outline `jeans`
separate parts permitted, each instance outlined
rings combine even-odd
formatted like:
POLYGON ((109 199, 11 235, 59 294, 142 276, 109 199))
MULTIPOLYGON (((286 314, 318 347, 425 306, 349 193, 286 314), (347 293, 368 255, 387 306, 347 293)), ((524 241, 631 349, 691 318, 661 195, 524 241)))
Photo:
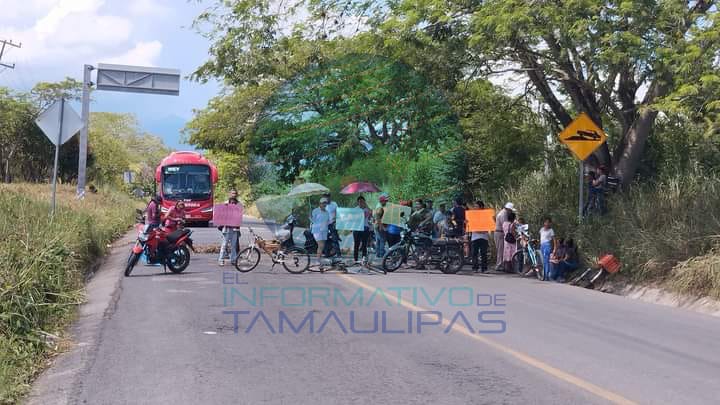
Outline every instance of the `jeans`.
POLYGON ((552 267, 550 261, 550 257, 553 249, 552 242, 542 242, 540 249, 542 254, 543 262, 543 280, 546 281, 550 279, 550 275, 552 270, 552 267))
POLYGON ((238 252, 239 230, 227 229, 223 234, 223 239, 220 250, 219 259, 221 262, 227 254, 227 246, 230 245, 230 260, 233 264, 237 260, 238 252))
POLYGON ((378 258, 383 258, 385 254, 385 248, 386 236, 385 232, 381 231, 382 230, 377 230, 375 233, 375 239, 376 243, 375 250, 377 259, 378 258))
POLYGON ((474 270, 478 270, 480 268, 482 272, 486 272, 488 269, 488 251, 489 241, 485 239, 477 239, 472 241, 471 242, 471 247, 472 265, 474 270), (478 254, 480 257, 480 264, 478 267, 478 254))
POLYGON ((353 231, 354 249, 353 248, 354 259, 356 262, 358 261, 359 253, 361 253, 363 257, 367 257, 367 253, 369 230, 363 231, 353 231))
POLYGON ((552 265, 550 276, 550 279, 556 281, 562 281, 565 279, 565 275, 569 272, 576 270, 578 266, 577 262, 565 261, 561 261, 558 263, 552 265))

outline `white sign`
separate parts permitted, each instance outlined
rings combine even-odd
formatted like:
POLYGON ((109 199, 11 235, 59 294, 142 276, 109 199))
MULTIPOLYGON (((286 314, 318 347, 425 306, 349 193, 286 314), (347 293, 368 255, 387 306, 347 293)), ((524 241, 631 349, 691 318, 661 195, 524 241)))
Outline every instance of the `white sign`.
MULTIPOLYGON (((60 121, 61 102, 57 101, 37 117, 35 122, 38 126, 49 139, 53 145, 58 146, 58 140, 60 121)), ((68 102, 64 102, 64 106, 62 106, 63 114, 62 124, 63 128, 60 140, 60 145, 62 145, 74 136, 83 126, 81 118, 78 115, 72 108, 68 102)))
POLYGON ((135 66, 104 64, 98 64, 97 81, 97 90, 104 90, 156 94, 175 95, 179 95, 180 85, 180 71, 176 69, 159 68, 135 66))

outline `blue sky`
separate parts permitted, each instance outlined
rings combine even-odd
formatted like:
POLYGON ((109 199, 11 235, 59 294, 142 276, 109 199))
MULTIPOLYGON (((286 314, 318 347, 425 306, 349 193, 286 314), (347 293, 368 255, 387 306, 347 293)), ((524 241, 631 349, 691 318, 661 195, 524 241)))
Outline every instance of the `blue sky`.
MULTIPOLYGON (((37 81, 56 81, 68 76, 81 80, 83 64, 112 63, 173 68, 180 69, 184 77, 208 59, 208 41, 189 27, 195 16, 212 3, 207 0, 203 2, 180 0, 0 0, 0 38, 22 43, 22 49, 11 49, 3 58, 4 63, 16 63, 16 69, 0 70, 0 85, 19 90, 29 90, 37 81)), ((178 131, 192 116, 192 110, 205 107, 209 99, 218 93, 220 86, 215 82, 203 84, 182 80, 180 96, 163 96, 95 91, 91 110, 130 113, 136 114, 144 130, 160 135, 168 145, 178 149, 187 149, 186 145, 180 145, 178 131)))

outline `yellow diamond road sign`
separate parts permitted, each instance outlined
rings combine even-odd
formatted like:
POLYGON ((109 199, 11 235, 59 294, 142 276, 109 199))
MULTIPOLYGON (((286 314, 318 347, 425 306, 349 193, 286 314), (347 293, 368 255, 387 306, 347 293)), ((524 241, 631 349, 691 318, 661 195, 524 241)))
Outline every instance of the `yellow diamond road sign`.
POLYGON ((582 161, 586 159, 601 145, 606 141, 607 136, 590 118, 586 113, 581 113, 578 117, 565 128, 559 135, 560 141, 567 146, 576 158, 582 161))

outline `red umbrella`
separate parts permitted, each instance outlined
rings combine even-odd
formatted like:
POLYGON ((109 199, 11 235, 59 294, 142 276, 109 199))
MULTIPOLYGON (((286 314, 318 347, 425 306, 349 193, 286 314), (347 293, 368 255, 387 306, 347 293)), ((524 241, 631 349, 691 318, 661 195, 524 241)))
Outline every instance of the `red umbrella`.
POLYGON ((377 186, 372 183, 368 182, 353 182, 344 187, 340 192, 342 194, 348 194, 363 193, 367 192, 371 193, 375 192, 379 192, 381 191, 377 186))

